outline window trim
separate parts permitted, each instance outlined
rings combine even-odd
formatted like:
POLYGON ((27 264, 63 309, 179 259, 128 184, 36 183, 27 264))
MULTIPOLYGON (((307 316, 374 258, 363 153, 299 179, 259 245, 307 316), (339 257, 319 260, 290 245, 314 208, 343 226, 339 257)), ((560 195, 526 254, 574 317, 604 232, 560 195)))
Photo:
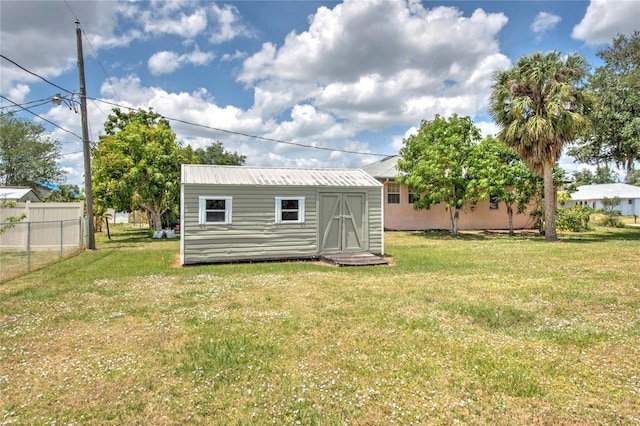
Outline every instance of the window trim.
POLYGON ((401 204, 401 184, 395 181, 389 181, 387 184, 387 188, 386 201, 388 205, 397 205, 401 204), (390 202, 390 195, 397 195, 397 202, 390 202), (397 186, 397 193, 396 191, 390 192, 390 186, 392 185, 397 186))
POLYGON ((227 225, 232 224, 232 196, 199 196, 199 225, 227 225), (208 223, 206 219, 207 215, 206 202, 210 200, 225 200, 225 217, 224 221, 209 222, 208 223))
POLYGON ((490 196, 489 199, 489 209, 492 210, 498 210, 499 208, 499 202, 497 198, 498 197, 490 196))
POLYGON ((275 224, 284 224, 305 223, 305 196, 276 196, 275 199, 275 224), (288 201, 292 200, 298 200, 298 220, 283 220, 282 215, 283 212, 282 207, 282 201, 288 201))
POLYGON ((407 198, 408 204, 412 205, 413 204, 420 200, 421 196, 421 194, 415 192, 410 188, 408 188, 408 193, 407 198))

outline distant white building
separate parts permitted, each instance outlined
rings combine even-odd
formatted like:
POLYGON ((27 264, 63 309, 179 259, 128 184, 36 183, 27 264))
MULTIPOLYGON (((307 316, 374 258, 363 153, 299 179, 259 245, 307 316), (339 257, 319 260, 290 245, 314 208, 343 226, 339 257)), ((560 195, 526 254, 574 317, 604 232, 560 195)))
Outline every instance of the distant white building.
POLYGON ((9 202, 41 202, 41 200, 35 192, 31 188, 27 187, 0 187, 0 199, 5 200, 9 202))
POLYGON ((614 183, 612 184, 604 184, 586 185, 578 187, 576 192, 571 194, 571 200, 564 203, 565 207, 571 207, 575 205, 587 205, 595 209, 603 209, 602 200, 605 198, 612 198, 617 197, 622 201, 613 209, 625 216, 640 216, 640 187, 621 183, 614 183))

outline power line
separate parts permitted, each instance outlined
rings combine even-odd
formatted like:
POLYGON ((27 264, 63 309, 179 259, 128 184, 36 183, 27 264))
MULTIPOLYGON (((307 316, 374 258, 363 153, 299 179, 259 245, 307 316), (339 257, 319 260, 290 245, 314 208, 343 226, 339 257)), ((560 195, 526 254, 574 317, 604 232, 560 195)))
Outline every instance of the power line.
POLYGON ((74 92, 70 91, 69 90, 58 85, 50 81, 36 73, 29 70, 20 65, 14 61, 10 59, 4 55, 0 54, 0 57, 10 62, 19 68, 28 73, 41 79, 51 85, 70 94, 74 94, 74 92))
POLYGON ((37 100, 31 101, 16 105, 12 105, 2 106, 0 108, 6 108, 25 107, 31 105, 32 105, 31 108, 34 108, 45 104, 51 102, 52 97, 47 97, 49 98, 45 98, 37 100), (40 103, 37 105, 33 105, 31 104, 36 104, 34 103, 40 103))
POLYGON ((15 106, 19 107, 23 110, 35 116, 52 125, 57 128, 74 136, 82 140, 82 137, 71 131, 66 129, 47 119, 33 112, 28 109, 23 107, 11 100, 2 95, 0 95, 0 99, 1 98, 11 103, 15 106))
POLYGON ((84 152, 82 151, 77 151, 73 152, 61 153, 60 156, 64 156, 76 154, 81 154, 84 152))
MULTIPOLYGON (((224 129, 192 122, 176 118, 169 117, 162 115, 162 117, 168 120, 182 123, 191 126, 203 128, 228 134, 236 135, 259 140, 311 149, 359 155, 365 155, 381 157, 388 157, 390 154, 375 153, 324 147, 309 145, 290 141, 286 141, 278 139, 265 137, 241 132, 224 129)), ((3 55, 0 55, 2 58, 7 60, 27 72, 42 79, 53 86, 73 95, 74 93, 49 81, 35 73, 30 71, 3 55)), ((130 110, 134 110, 138 108, 130 107, 99 99, 86 96, 86 99, 130 110)), ((82 138, 76 134, 65 129, 51 122, 24 108, 23 109, 39 117, 53 125, 77 137, 82 138)), ((12 100, 2 97, 17 106, 12 100)))
MULTIPOLYGON (((91 50, 106 79, 107 82, 111 88, 117 99, 122 103, 122 100, 110 81, 110 79, 106 72, 105 68, 101 62, 96 51, 93 47, 91 43, 84 30, 80 24, 79 25, 82 32, 85 37, 85 39, 91 50)), ((80 22, 80 20, 71 7, 68 1, 64 0, 64 2, 71 13, 77 22, 80 22)))
MULTIPOLYGON (((182 123, 188 125, 207 129, 229 134, 235 135, 271 142, 296 146, 304 148, 314 149, 335 152, 339 152, 351 154, 376 156, 381 157, 387 157, 391 154, 373 153, 335 148, 323 147, 303 144, 290 141, 287 141, 239 132, 191 122, 184 120, 161 115, 164 118, 168 120, 182 123)), ((120 105, 115 103, 88 97, 86 98, 114 106, 131 110, 135 110, 136 108, 120 105)))

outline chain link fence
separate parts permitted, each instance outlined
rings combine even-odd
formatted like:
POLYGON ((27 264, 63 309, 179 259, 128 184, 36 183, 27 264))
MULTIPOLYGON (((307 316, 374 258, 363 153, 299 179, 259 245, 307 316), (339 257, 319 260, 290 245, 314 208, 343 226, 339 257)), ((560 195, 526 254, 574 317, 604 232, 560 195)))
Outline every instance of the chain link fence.
POLYGON ((0 223, 0 280, 4 280, 23 273, 29 272, 33 269, 62 259, 81 250, 83 246, 83 222, 81 218, 76 219, 32 222, 10 222, 0 223))

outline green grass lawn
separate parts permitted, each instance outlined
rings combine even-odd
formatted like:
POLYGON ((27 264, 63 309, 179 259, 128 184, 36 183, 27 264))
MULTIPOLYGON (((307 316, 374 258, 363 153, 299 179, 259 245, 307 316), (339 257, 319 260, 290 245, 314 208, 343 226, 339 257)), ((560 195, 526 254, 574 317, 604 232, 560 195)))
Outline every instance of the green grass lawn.
POLYGON ((415 424, 640 424, 640 229, 612 229, 580 234, 561 233, 561 243, 546 243, 542 237, 468 233, 455 240, 442 233, 386 233, 385 244, 394 266, 385 267, 335 268, 312 262, 266 263, 175 267, 179 241, 149 240, 145 230, 117 227, 110 242, 99 234, 97 251, 83 253, 20 278, 0 284, 0 423, 5 424, 319 424, 328 425, 415 424))

